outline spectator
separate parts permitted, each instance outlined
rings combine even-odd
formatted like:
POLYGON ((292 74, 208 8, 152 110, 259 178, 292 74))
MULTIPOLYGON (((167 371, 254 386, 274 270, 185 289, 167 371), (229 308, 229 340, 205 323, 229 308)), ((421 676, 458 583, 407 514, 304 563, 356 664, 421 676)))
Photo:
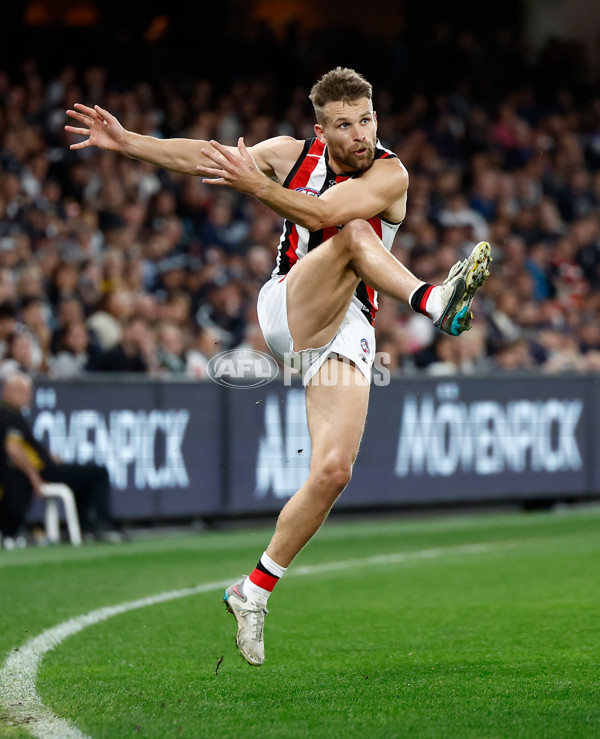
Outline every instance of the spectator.
POLYGON ((165 321, 175 323, 184 331, 188 329, 191 325, 191 301, 190 296, 183 291, 178 291, 169 295, 160 305, 160 312, 161 318, 165 321))
POLYGON ((84 322, 76 319, 64 325, 61 335, 56 355, 49 360, 49 376, 55 379, 66 379, 79 376, 86 372, 94 371, 98 363, 101 351, 99 345, 92 338, 84 322))
POLYGON ((24 327, 20 327, 8 337, 6 343, 6 353, 3 360, 0 364, 0 379, 4 379, 13 373, 17 371, 27 374, 31 374, 34 369, 33 340, 28 330, 24 327))
POLYGON ((20 314, 23 325, 28 329, 31 338, 33 359, 32 363, 33 367, 36 372, 45 371, 47 367, 47 360, 50 350, 52 334, 49 324, 50 314, 42 298, 35 296, 30 296, 23 299, 21 305, 20 314))
POLYGON ((17 312, 13 304, 9 302, 0 304, 0 361, 6 356, 7 348, 7 342, 9 337, 14 334, 17 326, 16 316, 17 312))
POLYGON ((87 325, 94 333, 102 349, 108 350, 117 345, 122 335, 122 322, 129 317, 131 309, 131 299, 128 293, 121 291, 105 293, 101 299, 98 307, 87 320, 87 325))
POLYGON ((158 368, 156 353, 156 344, 154 336, 146 321, 140 318, 131 318, 124 327, 121 338, 116 345, 100 354, 95 369, 100 372, 120 372, 155 373, 158 368))
POLYGON ((196 314, 196 321, 203 328, 209 327, 219 332, 221 342, 225 348, 233 348, 241 342, 245 329, 245 318, 243 312, 243 297, 239 285, 227 271, 221 271, 207 287, 205 295, 207 302, 202 305, 196 314))
POLYGON ((56 309, 55 315, 54 328, 51 339, 50 350, 51 354, 56 354, 59 350, 60 342, 63 333, 67 325, 72 322, 84 320, 84 312, 82 304, 75 296, 71 296, 60 301, 56 309))
POLYGON ((500 346, 492 358, 492 365, 496 368, 509 371, 529 369, 534 366, 530 351, 529 345, 525 339, 517 339, 508 341, 500 346))
POLYGON ((163 322, 158 326, 157 333, 157 363, 160 370, 169 373, 184 373, 186 368, 186 358, 185 353, 186 345, 184 333, 175 323, 163 322))
POLYGON ((214 329, 208 328, 200 328, 196 333, 191 346, 186 355, 186 374, 190 377, 197 379, 203 379, 208 377, 207 367, 210 359, 223 350, 220 332, 214 329))
POLYGON ((48 291, 49 299, 52 305, 56 306, 61 299, 75 295, 78 282, 78 272, 77 268, 74 264, 65 262, 59 262, 55 268, 50 278, 48 291))
POLYGON ((43 274, 38 265, 30 265, 23 268, 19 273, 17 281, 17 289, 19 297, 23 301, 33 298, 39 299, 43 301, 46 298, 43 280, 43 274))
POLYGON ((94 464, 67 464, 54 459, 43 445, 35 439, 30 425, 23 414, 31 406, 32 386, 30 377, 16 371, 5 379, 2 388, 2 403, 0 423, 4 441, 2 445, 5 455, 2 461, 2 480, 3 494, 0 500, 0 528, 4 543, 17 535, 24 522, 27 510, 34 495, 39 495, 43 482, 64 482, 73 490, 84 538, 93 538, 103 541, 119 541, 124 539, 110 513, 110 484, 107 468, 94 464))

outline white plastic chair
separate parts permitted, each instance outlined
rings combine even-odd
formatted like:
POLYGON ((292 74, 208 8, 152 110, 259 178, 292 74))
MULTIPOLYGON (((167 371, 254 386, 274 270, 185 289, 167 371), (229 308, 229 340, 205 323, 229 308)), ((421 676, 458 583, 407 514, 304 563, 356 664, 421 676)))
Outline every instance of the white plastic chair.
POLYGON ((60 526, 58 501, 62 499, 67 527, 71 543, 75 546, 81 545, 82 541, 80 525, 74 495, 71 489, 65 483, 43 483, 41 487, 42 496, 46 499, 45 516, 45 523, 46 535, 49 542, 57 544, 60 540, 60 526))

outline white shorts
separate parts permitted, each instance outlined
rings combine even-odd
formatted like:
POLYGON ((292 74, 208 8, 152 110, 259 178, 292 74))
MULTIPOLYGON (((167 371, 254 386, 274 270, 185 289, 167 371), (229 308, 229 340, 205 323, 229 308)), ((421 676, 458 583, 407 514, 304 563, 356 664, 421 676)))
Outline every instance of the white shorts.
POLYGON ((295 351, 287 320, 287 279, 280 277, 272 277, 262 288, 259 294, 257 308, 259 323, 266 342, 274 356, 283 363, 299 371, 305 385, 313 378, 324 363, 332 355, 338 355, 352 361, 370 382, 371 378, 371 371, 375 356, 375 331, 355 302, 351 303, 338 331, 330 342, 321 347, 295 351))

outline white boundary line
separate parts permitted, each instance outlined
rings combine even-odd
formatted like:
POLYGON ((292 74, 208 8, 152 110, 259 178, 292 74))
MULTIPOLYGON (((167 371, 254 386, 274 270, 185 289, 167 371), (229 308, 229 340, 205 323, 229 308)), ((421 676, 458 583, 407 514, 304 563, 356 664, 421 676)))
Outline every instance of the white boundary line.
MULTIPOLYGON (((37 673, 44 655, 59 645, 67 638, 93 625, 129 611, 181 598, 218 590, 229 586, 234 578, 200 585, 190 588, 163 592, 156 595, 98 609, 67 620, 45 631, 10 652, 0 673, 0 704, 14 723, 27 730, 38 739, 90 739, 68 720, 57 716, 43 704, 36 690, 37 673)), ((393 564, 416 560, 434 559, 446 555, 479 554, 504 546, 514 546, 515 542, 502 542, 494 544, 478 544, 443 547, 347 560, 295 568, 288 576, 303 576, 354 568, 393 564)))

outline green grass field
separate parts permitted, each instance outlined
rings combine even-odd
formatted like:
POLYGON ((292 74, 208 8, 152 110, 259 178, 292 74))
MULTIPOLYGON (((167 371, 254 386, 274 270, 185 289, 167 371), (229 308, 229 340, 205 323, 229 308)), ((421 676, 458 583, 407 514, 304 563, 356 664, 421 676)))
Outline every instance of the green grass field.
MULTIPOLYGON (((44 705, 88 737, 114 739, 129 737, 507 737, 600 737, 600 509, 590 508, 555 513, 463 516, 343 523, 331 520, 300 556, 270 599, 266 630, 267 661, 260 670, 243 663, 234 646, 235 619, 224 614, 222 587, 130 610, 92 624, 65 639, 43 657, 34 686, 44 705)), ((94 545, 0 552, 1 654, 20 660, 29 639, 77 615, 160 593, 234 579, 254 566, 271 530, 141 538, 124 545, 94 545)), ((1 737, 52 736, 33 708, 11 705, 4 691, 0 711, 1 737)), ((3 691, 9 686, 3 670, 3 691)))

